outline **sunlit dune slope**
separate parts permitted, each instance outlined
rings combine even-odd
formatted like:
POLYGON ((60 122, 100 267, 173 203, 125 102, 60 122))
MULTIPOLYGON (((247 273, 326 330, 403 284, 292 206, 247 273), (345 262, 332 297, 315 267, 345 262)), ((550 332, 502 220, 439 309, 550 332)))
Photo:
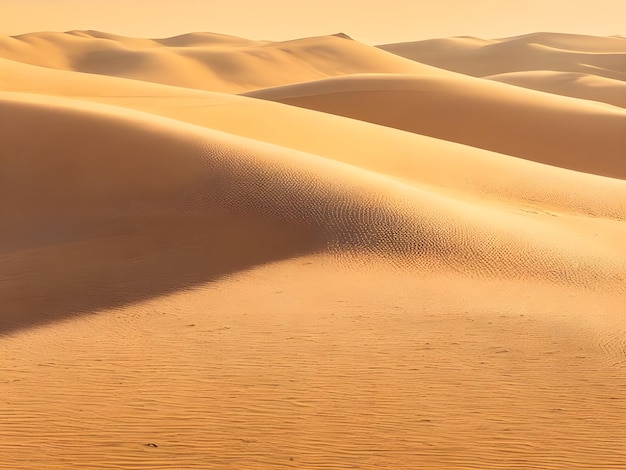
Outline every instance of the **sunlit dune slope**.
POLYGON ((541 165, 468 146, 333 115, 259 99, 193 90, 118 78, 47 69, 10 61, 0 61, 7 74, 0 76, 0 88, 46 94, 53 93, 81 100, 96 101, 148 112, 321 156, 391 176, 407 183, 437 190, 456 198, 476 200, 483 204, 500 206, 510 204, 527 209, 551 210, 576 215, 623 219, 626 215, 626 195, 623 182, 541 165), (463 171, 450 171, 460 167, 463 171), (570 190, 577 187, 575 194, 570 190))
POLYGON ((233 92, 237 92, 358 72, 405 73, 420 73, 431 68, 338 35, 309 38, 283 42, 260 42, 206 33, 194 33, 166 39, 148 39, 128 38, 97 32, 74 31, 67 33, 34 33, 12 37, 0 37, 0 57, 53 68, 116 76, 200 89, 233 92))
POLYGON ((84 107, 56 99, 9 94, 3 96, 1 121, 7 134, 0 144, 2 159, 2 217, 13 229, 2 233, 2 296, 6 310, 2 320, 4 327, 52 319, 74 312, 115 305, 174 290, 251 265, 326 249, 339 254, 372 253, 422 267, 442 266, 476 276, 529 277, 589 287, 601 284, 618 290, 626 270, 626 259, 611 239, 552 223, 552 218, 473 204, 429 190, 408 186, 362 169, 310 155, 156 117, 108 107, 84 107), (37 128, 38 139, 30 138, 37 128))
POLYGON ((421 51, 469 67, 521 64, 522 68, 477 78, 435 68, 364 45, 342 35, 275 43, 207 33, 193 33, 160 40, 129 38, 88 30, 0 38, 0 469, 306 468, 311 469, 378 468, 620 470, 626 458, 626 374, 626 110, 621 108, 623 39, 544 34, 490 41, 467 37, 432 41, 421 51), (550 54, 563 68, 597 61, 600 72, 523 69, 546 62, 550 54))
POLYGON ((247 95, 363 120, 469 145, 565 168, 619 178, 626 178, 626 111, 619 108, 527 90, 464 76, 438 77, 407 77, 388 75, 352 75, 252 92, 247 95))
POLYGON ((0 78, 0 86, 6 89, 66 95, 83 100, 94 100, 146 111, 327 157, 401 178, 405 181, 435 186, 440 190, 464 197, 479 196, 483 202, 498 203, 512 199, 521 204, 540 205, 561 210, 620 217, 625 210, 615 182, 537 166, 523 161, 469 147, 353 120, 261 100, 177 88, 129 80, 46 69, 5 61, 2 66, 8 73, 0 78), (589 191, 580 191, 573 199, 568 188, 573 185, 580 186, 581 177, 589 191), (465 167, 463 174, 441 169, 461 165, 465 167), (546 172, 552 173, 550 178, 539 181, 546 172), (490 177, 494 172, 502 176, 498 180, 490 177), (512 185, 505 184, 512 178, 517 182, 512 185))
POLYGON ((529 71, 525 72, 513 72, 484 77, 491 80, 540 91, 577 98, 607 103, 624 108, 626 108, 626 82, 607 78, 595 75, 567 72, 539 71, 529 71))
POLYGON ((600 37, 552 33, 534 33, 527 35, 504 39, 488 40, 461 37, 457 38, 436 39, 409 43, 402 43, 378 46, 382 49, 416 61, 437 67, 475 76, 486 76, 519 71, 542 70, 591 74, 618 80, 626 80, 626 39, 617 37, 600 37))

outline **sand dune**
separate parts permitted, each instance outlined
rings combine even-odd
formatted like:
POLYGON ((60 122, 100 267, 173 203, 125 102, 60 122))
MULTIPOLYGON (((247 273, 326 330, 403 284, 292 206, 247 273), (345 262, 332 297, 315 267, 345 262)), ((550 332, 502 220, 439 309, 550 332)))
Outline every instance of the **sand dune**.
POLYGON ((337 35, 274 43, 249 41, 228 36, 197 33, 159 40, 127 38, 104 33, 75 31, 67 33, 35 33, 13 37, 0 37, 0 57, 52 68, 116 76, 207 90, 237 92, 358 72, 420 73, 431 68, 337 35))
POLYGON ((617 80, 626 80, 626 39, 614 37, 600 37, 550 33, 535 33, 517 37, 486 41, 473 38, 460 38, 440 39, 378 46, 382 49, 416 61, 444 69, 481 77, 506 73, 535 70, 544 70, 590 74, 617 80))
MULTIPOLYGON (((77 303, 75 295, 61 294, 63 284, 93 297, 97 286, 110 294, 112 280, 90 279, 83 263, 93 249, 93 269, 100 274, 112 254, 96 247, 112 242, 118 250, 128 236, 131 254, 144 241, 131 279, 145 278, 136 270, 145 256, 152 267, 156 253, 147 250, 154 235, 159 251, 181 250, 176 238, 189 238, 204 247, 209 260, 202 259, 203 270, 220 273, 231 271, 229 258, 211 266, 212 244, 239 238, 230 225, 244 232, 243 243, 250 247, 249 229, 262 240, 271 240, 302 232, 304 242, 288 239, 296 253, 326 249, 407 257, 408 264, 442 265, 481 275, 545 277, 557 281, 586 284, 589 279, 621 281, 626 262, 608 243, 598 242, 597 251, 590 246, 584 254, 568 247, 591 241, 586 237, 547 223, 544 219, 477 206, 433 192, 400 184, 360 169, 305 154, 296 154, 252 141, 239 142, 234 137, 145 115, 96 106, 89 110, 56 100, 8 95, 3 104, 3 121, 10 135, 2 141, 3 173, 11 178, 3 188, 3 215, 18 232, 4 232, 5 264, 9 278, 18 279, 18 289, 11 282, 3 296, 15 312, 34 300, 33 313, 54 303, 41 292, 46 285, 54 299, 77 303), (70 259, 79 252, 81 265, 68 267, 69 275, 91 280, 95 285, 66 281, 53 262, 60 257, 70 259), (52 264, 54 276, 20 285, 24 269, 44 275, 52 264), (27 142, 31 125, 41 129, 37 141, 27 142), (23 295, 26 289, 36 289, 39 295, 31 297, 23 295), (540 242, 533 235, 539 230, 545 235, 540 242), (61 132, 68 137, 59 142, 61 132), (17 298, 9 293, 18 290, 17 298)), ((236 252, 234 265, 241 264, 242 246, 227 245, 236 252)), ((175 259, 185 258, 183 253, 176 252, 175 259)), ((258 248, 252 253, 272 253, 258 248)), ((285 248, 284 240, 273 248, 285 248)), ((183 242, 183 251, 192 248, 183 242)))
POLYGON ((46 69, 5 61, 3 66, 7 73, 0 78, 0 86, 8 90, 66 96, 139 110, 321 156, 391 176, 403 182, 437 190, 456 198, 477 199, 480 203, 493 205, 514 204, 524 208, 539 207, 569 214, 623 219, 626 211, 622 182, 548 167, 471 147, 355 120, 263 100, 166 86, 117 78, 46 69), (459 166, 463 168, 462 172, 448 171, 459 166), (572 187, 580 188, 574 196, 571 192, 572 187), (498 174, 501 178, 493 179, 492 174, 498 174))
POLYGON ((626 82, 610 79, 594 75, 577 73, 542 71, 531 71, 529 72, 514 72, 485 77, 499 82, 550 93, 606 103, 621 107, 626 109, 626 82))
MULTIPOLYGON (((352 41, 344 35, 270 43, 199 32, 161 40, 127 38, 91 30, 0 38, 0 376, 0 469, 136 468, 264 468, 591 469, 621 468, 626 458, 624 428, 626 345, 626 205, 624 109, 595 101, 619 104, 621 86, 596 74, 564 85, 565 72, 512 72, 486 81, 424 66, 352 41), (519 80, 547 89, 540 93, 502 82, 519 80), (206 90, 238 92, 261 87, 249 97, 206 90), (596 86, 603 95, 580 96, 596 86)), ((608 58, 622 53, 620 39, 542 34, 503 40, 458 38, 430 43, 442 58, 452 50, 468 54, 508 45, 521 64, 544 60, 545 48, 608 58), (540 48, 519 45, 540 41, 540 48)))
POLYGON ((248 96, 263 98, 376 123, 553 165, 611 177, 626 178, 626 166, 624 158, 626 154, 626 114, 623 110, 495 84, 481 80, 463 77, 404 77, 385 75, 343 77, 252 92, 248 96))

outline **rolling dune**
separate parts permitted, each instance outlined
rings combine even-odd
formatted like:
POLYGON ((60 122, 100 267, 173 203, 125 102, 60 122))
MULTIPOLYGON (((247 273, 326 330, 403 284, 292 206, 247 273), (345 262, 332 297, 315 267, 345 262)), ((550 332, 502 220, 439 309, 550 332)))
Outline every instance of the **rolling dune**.
POLYGON ((547 33, 536 33, 527 35, 509 38, 492 40, 482 40, 475 38, 449 38, 378 46, 383 50, 429 65, 474 76, 482 77, 506 73, 536 70, 543 70, 589 74, 622 81, 626 80, 626 39, 618 37, 598 37, 567 34, 547 33))
POLYGON ((0 456, 0 469, 235 468, 621 469, 626 458, 626 394, 626 234, 625 111, 617 106, 622 92, 618 83, 599 74, 564 83, 567 72, 523 72, 525 66, 598 54, 597 64, 618 75, 623 39, 544 34, 490 41, 462 37, 406 46, 461 65, 472 55, 501 68, 517 62, 518 69, 484 80, 430 67, 364 45, 340 35, 275 43, 197 32, 161 40, 129 38, 89 30, 0 38, 0 456), (587 99, 584 94, 595 86, 603 91, 587 99))
POLYGON ((621 220, 625 217, 626 209, 622 182, 548 167, 471 147, 355 120, 247 97, 205 92, 116 78, 47 69, 6 61, 2 64, 7 73, 0 77, 0 86, 7 90, 43 94, 52 94, 139 110, 324 157, 388 175, 407 183, 437 190, 456 198, 470 199, 489 205, 513 204, 528 210, 554 210, 576 216, 590 216, 621 220), (461 166, 463 171, 448 171, 461 166), (572 195, 571 187, 580 188, 572 195))
POLYGON ((341 77, 252 92, 246 96, 268 99, 324 112, 328 112, 473 146, 548 164, 611 177, 626 178, 626 133, 626 112, 620 109, 491 83, 477 79, 461 77, 404 77, 385 75, 341 77))
POLYGON ((255 42, 233 37, 199 33, 158 40, 127 38, 104 33, 75 31, 66 33, 35 33, 13 37, 0 37, 0 57, 52 68, 116 76, 167 84, 214 91, 237 92, 358 72, 402 73, 419 73, 436 70, 338 35, 311 38, 282 42, 255 42))
MULTIPOLYGON (((248 230, 257 233, 261 242, 282 239, 274 248, 285 248, 285 237, 297 252, 312 252, 321 247, 350 253, 363 251, 406 257, 409 264, 443 265, 482 275, 537 277, 584 285, 591 279, 621 281, 626 262, 609 243, 581 254, 566 247, 585 243, 586 237, 553 227, 541 219, 484 208, 432 192, 394 182, 356 168, 307 155, 291 153, 253 141, 238 142, 233 137, 153 117, 92 105, 93 112, 56 99, 5 98, 2 118, 9 135, 2 141, 3 173, 9 182, 3 186, 4 217, 18 233, 5 232, 2 245, 8 250, 6 268, 10 278, 24 279, 23 269, 51 277, 17 286, 10 283, 3 297, 11 300, 10 290, 21 293, 9 304, 9 311, 29 310, 29 300, 36 300, 32 310, 51 309, 55 302, 42 294, 45 289, 62 302, 77 303, 77 297, 63 292, 62 284, 92 297, 100 287, 106 292, 134 294, 128 280, 114 289, 110 280, 93 279, 86 287, 76 281, 89 278, 83 263, 93 249, 93 268, 97 274, 107 270, 100 265, 112 262, 107 248, 112 236, 116 250, 128 241, 130 251, 139 264, 133 266, 131 280, 148 278, 135 270, 146 257, 152 270, 155 252, 174 249, 173 258, 188 259, 174 240, 191 238, 195 244, 181 249, 199 251, 204 245, 208 256, 223 247, 211 249, 212 242, 223 243, 223 236, 231 239, 226 249, 236 251, 235 267, 248 260, 239 258, 248 251, 263 253, 262 248, 252 249, 248 230), (64 280, 54 262, 71 256, 73 242, 77 244, 80 265, 68 270, 73 281, 64 280), (28 142, 30 125, 40 129, 37 141, 28 142), (300 244, 288 234, 300 233, 309 244, 300 244), (234 242, 242 229, 246 249, 234 242), (533 237, 538 230, 545 235, 540 242, 533 237), (33 295, 23 295, 30 288, 33 295)), ((210 259, 201 261, 207 273, 232 271, 228 257, 213 267, 210 259)))
POLYGON ((589 74, 543 71, 532 71, 528 72, 514 72, 484 77, 492 80, 535 90, 582 99, 606 103, 621 107, 626 109, 626 82, 589 74))

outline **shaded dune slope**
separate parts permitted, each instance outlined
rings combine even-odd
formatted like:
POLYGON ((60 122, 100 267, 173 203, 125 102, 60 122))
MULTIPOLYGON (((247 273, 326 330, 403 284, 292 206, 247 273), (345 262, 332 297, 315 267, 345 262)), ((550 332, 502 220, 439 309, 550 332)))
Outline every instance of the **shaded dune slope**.
MULTIPOLYGON (((626 350, 626 199, 624 109, 595 101, 619 104, 621 81, 581 72, 513 71, 484 79, 436 69, 359 44, 345 35, 275 43, 197 32, 160 40, 130 38, 92 31, 71 31, 0 39, 0 468, 464 468, 621 469, 625 460, 626 350), (566 98, 524 89, 523 84, 583 99, 566 98), (233 95, 262 85, 263 91, 233 95)), ((603 38, 544 34, 490 41, 467 37, 440 41, 442 55, 455 48, 468 54, 510 43, 531 54, 618 55, 624 42, 603 38)))
POLYGON ((535 33, 516 37, 490 40, 467 37, 446 38, 378 46, 382 49, 419 62, 432 65, 439 68, 494 80, 536 90, 577 98, 602 102, 623 107, 626 101, 626 92, 622 83, 626 80, 626 39, 618 37, 601 37, 553 33, 535 33))
POLYGON ((116 76, 200 89, 233 92, 237 92, 352 73, 367 72, 394 73, 419 73, 432 68, 337 35, 302 39, 283 42, 254 41, 206 33, 196 33, 160 40, 129 38, 102 33, 73 31, 68 33, 35 33, 12 37, 0 37, 0 57, 52 68, 116 76))
POLYGON ((343 117, 269 101, 225 94, 180 88, 120 78, 49 69, 0 59, 5 74, 0 76, 0 87, 7 90, 44 94, 52 93, 77 99, 76 106, 90 106, 79 101, 94 101, 147 112, 253 139, 271 143, 335 160, 383 174, 426 189, 434 188, 440 193, 488 205, 512 205, 524 210, 556 211, 576 216, 589 216, 623 220, 626 216, 626 188, 624 182, 542 165, 476 148, 343 117), (450 171, 460 167, 463 171, 450 171), (570 188, 578 188, 574 194, 570 188))
POLYGON ((566 72, 538 71, 529 71, 525 72, 513 72, 484 77, 485 78, 503 83, 555 94, 605 103, 626 108, 626 82, 589 74, 566 72))
POLYGON ((498 84, 468 77, 408 77, 385 75, 353 75, 251 92, 247 96, 267 99, 371 122, 565 168, 619 178, 626 178, 626 112, 622 109, 498 84))
POLYGON ((103 106, 80 107, 70 101, 5 93, 2 100, 0 120, 7 133, 0 143, 3 180, 0 211, 15 231, 2 233, 2 296, 6 307, 2 322, 2 330, 129 302, 185 287, 259 263, 321 251, 349 254, 377 254, 419 267, 444 267, 474 276, 531 277, 589 287, 620 288, 626 269, 623 251, 584 232, 573 232, 544 218, 467 203, 433 191, 409 186, 365 170, 306 154, 144 114, 103 106), (30 138, 37 128, 38 139, 30 138))
POLYGON ((481 77, 512 72, 535 70, 548 70, 562 72, 589 73, 608 78, 620 80, 626 80, 626 39, 616 37, 599 37, 553 33, 534 33, 528 35, 488 41, 471 38, 448 38, 378 46, 382 49, 416 61, 444 69, 481 77))

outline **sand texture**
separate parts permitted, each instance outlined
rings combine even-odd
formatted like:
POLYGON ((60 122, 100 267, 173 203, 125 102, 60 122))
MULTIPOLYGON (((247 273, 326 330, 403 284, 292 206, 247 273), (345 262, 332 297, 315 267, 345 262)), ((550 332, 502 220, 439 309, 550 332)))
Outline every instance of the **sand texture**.
POLYGON ((521 71, 540 70, 586 73, 619 80, 626 78, 626 65, 624 58, 626 51, 626 38, 618 37, 593 37, 580 35, 549 33, 536 33, 510 38, 488 40, 466 37, 440 39, 385 45, 379 48, 416 61, 474 76, 482 76, 521 71))
POLYGON ((138 79, 153 82, 215 91, 236 92, 351 73, 366 72, 397 73, 418 73, 432 68, 338 35, 301 39, 283 42, 254 41, 213 34, 197 33, 159 40, 129 38, 91 31, 75 31, 66 33, 37 33, 11 37, 0 37, 0 57, 45 67, 138 79))
POLYGON ((626 39, 544 33, 507 39, 450 38, 374 48, 340 35, 271 42, 199 32, 163 39, 128 38, 91 30, 0 37, 0 469, 251 469, 299 468, 550 469, 623 469, 626 458, 626 121, 624 93, 626 39))

